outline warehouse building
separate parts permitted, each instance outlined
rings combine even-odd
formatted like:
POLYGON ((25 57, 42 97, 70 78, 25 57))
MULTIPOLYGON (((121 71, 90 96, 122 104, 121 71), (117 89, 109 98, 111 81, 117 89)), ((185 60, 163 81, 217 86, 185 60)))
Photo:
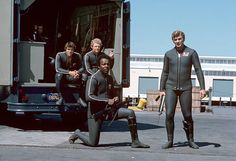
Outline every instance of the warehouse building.
MULTIPOLYGON (((206 90, 210 92, 212 96, 212 105, 232 105, 236 103, 236 57, 207 56, 199 56, 201 64, 204 74, 205 78, 206 90)), ((124 97, 139 98, 147 98, 147 93, 151 91, 158 91, 160 86, 160 81, 163 64, 164 55, 150 55, 144 54, 142 55, 131 55, 130 60, 130 87, 124 89, 123 95, 124 97)), ((194 87, 198 87, 199 85, 195 72, 193 67, 192 72, 192 83, 194 87)), ((207 103, 210 98, 207 97, 200 101, 207 103)))

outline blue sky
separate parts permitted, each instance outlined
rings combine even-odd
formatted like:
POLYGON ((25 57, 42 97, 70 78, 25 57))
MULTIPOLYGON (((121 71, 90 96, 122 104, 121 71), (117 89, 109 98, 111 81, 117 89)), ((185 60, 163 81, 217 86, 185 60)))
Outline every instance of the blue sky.
POLYGON ((163 54, 168 50, 174 46, 171 39, 171 33, 175 30, 181 30, 185 32, 186 36, 185 44, 190 47, 195 49, 200 56, 236 56, 236 0, 129 0, 131 4, 131 54, 163 54))

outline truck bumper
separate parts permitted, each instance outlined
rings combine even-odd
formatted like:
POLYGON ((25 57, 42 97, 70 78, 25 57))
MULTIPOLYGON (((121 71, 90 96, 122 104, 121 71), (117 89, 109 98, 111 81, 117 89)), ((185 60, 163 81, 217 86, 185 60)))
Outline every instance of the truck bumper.
POLYGON ((7 109, 8 111, 17 112, 40 112, 38 113, 47 112, 53 113, 70 112, 77 112, 84 111, 87 109, 82 107, 79 104, 75 103, 67 103, 63 105, 57 105, 54 103, 16 103, 8 102, 7 105, 8 106, 7 109))

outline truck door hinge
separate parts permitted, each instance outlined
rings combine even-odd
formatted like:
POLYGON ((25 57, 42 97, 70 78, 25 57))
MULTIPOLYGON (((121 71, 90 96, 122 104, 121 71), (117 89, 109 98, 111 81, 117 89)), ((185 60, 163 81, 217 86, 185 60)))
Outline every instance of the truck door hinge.
POLYGON ((20 43, 19 38, 16 38, 14 39, 13 40, 14 43, 19 43, 19 41, 20 43))
POLYGON ((22 0, 14 0, 14 4, 20 5, 20 1, 22 0))

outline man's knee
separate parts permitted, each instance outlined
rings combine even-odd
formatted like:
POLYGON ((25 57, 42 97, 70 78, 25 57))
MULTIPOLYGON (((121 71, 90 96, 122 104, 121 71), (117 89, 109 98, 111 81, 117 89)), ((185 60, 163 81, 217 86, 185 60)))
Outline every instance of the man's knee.
POLYGON ((132 110, 128 109, 127 113, 128 111, 128 118, 136 118, 135 112, 132 110))
POLYGON ((193 122, 192 117, 192 115, 185 115, 184 118, 185 121, 189 122, 193 122))
POLYGON ((166 121, 173 121, 174 119, 174 114, 172 113, 166 113, 166 121))
POLYGON ((56 82, 60 82, 62 80, 63 76, 64 75, 60 73, 56 73, 55 76, 55 80, 56 82))
POLYGON ((88 78, 88 75, 86 73, 82 73, 82 74, 81 78, 83 82, 86 82, 88 78))

